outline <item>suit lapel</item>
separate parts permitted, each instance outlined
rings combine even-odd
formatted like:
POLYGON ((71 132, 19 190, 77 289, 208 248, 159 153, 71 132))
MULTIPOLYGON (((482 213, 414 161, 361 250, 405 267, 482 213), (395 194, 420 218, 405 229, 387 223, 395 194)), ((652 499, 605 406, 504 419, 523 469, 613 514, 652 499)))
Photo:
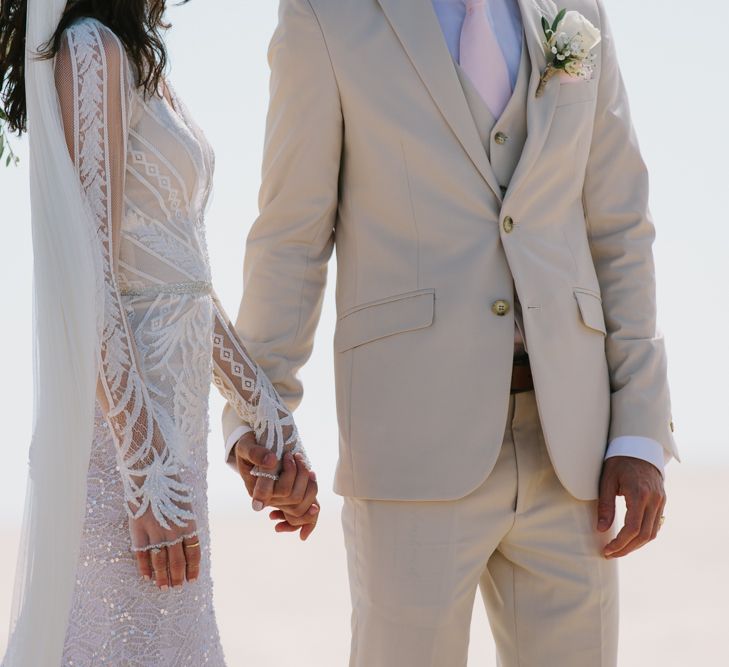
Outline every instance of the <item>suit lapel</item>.
POLYGON ((527 100, 527 137, 522 154, 509 186, 508 195, 515 193, 523 183, 530 170, 543 148, 555 112, 559 90, 559 82, 553 79, 547 86, 542 96, 537 99, 536 92, 540 78, 547 64, 543 43, 544 37, 541 25, 541 19, 543 15, 551 22, 559 11, 557 5, 551 0, 518 0, 520 7, 532 68, 527 100))
POLYGON ((502 197, 498 182, 489 161, 467 102, 452 59, 430 0, 378 0, 387 18, 431 96, 474 164, 500 201, 502 197))

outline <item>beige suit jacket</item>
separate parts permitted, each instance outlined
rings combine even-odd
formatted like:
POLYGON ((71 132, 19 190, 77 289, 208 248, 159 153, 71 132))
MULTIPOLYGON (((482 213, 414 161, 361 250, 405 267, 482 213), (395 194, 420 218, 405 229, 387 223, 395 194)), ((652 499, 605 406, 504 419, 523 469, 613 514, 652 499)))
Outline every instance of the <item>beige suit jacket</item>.
MULTIPOLYGON (((542 14, 553 18, 559 8, 550 0, 520 0, 532 70, 527 107, 528 138, 507 190, 503 196, 475 125, 430 0, 281 0, 279 25, 270 46, 271 91, 259 215, 247 241, 245 289, 237 325, 239 335, 293 409, 303 393, 296 373, 310 355, 321 306, 328 261, 336 246, 338 323, 334 343, 340 448, 335 490, 344 495, 369 499, 438 500, 461 498, 482 484, 497 460, 507 418, 514 331, 513 310, 497 316, 492 305, 500 300, 513 304, 515 285, 522 306, 540 416, 553 465, 564 486, 579 499, 595 499, 606 443, 620 435, 643 436, 660 442, 675 457, 664 345, 657 331, 652 246, 655 231, 648 210, 648 178, 632 126, 611 32, 600 0, 567 0, 566 7, 580 11, 603 31, 594 76, 590 82, 565 83, 553 78, 541 98, 534 95, 545 61, 540 24, 542 14)), ((231 410, 223 416, 226 435, 241 424, 231 410)))

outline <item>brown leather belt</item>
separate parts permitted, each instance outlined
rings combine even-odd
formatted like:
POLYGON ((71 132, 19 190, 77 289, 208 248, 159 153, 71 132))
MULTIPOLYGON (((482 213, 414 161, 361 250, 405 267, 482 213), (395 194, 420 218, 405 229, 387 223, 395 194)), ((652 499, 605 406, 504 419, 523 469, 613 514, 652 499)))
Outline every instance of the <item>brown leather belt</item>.
POLYGON ((511 386, 511 394, 518 394, 534 390, 533 380, 528 356, 524 355, 514 359, 514 363, 512 371, 511 386))

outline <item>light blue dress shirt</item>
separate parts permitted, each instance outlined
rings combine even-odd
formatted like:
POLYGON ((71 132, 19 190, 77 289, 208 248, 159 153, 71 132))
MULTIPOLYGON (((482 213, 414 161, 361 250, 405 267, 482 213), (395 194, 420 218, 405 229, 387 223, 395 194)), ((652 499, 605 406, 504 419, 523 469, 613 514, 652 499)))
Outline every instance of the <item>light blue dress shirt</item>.
MULTIPOLYGON (((520 66, 523 28, 520 10, 517 0, 491 0, 484 5, 483 10, 487 15, 505 58, 510 77, 513 91, 520 66)), ((433 6, 442 28, 448 48, 455 61, 460 62, 460 37, 466 14, 466 0, 433 0, 433 6)))

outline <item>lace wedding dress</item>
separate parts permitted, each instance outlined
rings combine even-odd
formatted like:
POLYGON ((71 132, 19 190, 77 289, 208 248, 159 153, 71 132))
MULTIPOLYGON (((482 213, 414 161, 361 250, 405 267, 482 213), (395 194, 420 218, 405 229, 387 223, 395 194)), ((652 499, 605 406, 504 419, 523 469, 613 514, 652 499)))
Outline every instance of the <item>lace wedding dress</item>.
POLYGON ((87 18, 68 28, 56 64, 56 79, 67 142, 93 219, 104 279, 102 336, 99 357, 100 376, 94 437, 87 478, 87 505, 71 611, 62 665, 168 666, 224 664, 213 608, 206 493, 207 402, 211 378, 244 420, 253 426, 259 441, 281 457, 285 451, 301 450, 293 419, 262 371, 248 358, 212 291, 202 216, 211 190, 213 155, 208 142, 170 88, 148 97, 135 85, 135 76, 119 39, 101 23, 87 18), (165 534, 198 534, 203 548, 201 578, 178 589, 161 590, 139 575, 132 549, 148 549, 155 545, 130 540, 129 523, 151 513, 165 534))

